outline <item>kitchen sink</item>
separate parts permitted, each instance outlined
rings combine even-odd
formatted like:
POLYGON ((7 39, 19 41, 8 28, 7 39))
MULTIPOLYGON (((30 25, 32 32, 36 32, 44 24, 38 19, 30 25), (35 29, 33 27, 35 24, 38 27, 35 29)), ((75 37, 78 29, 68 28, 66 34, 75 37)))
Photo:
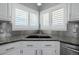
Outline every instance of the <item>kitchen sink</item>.
POLYGON ((25 38, 51 38, 51 36, 45 35, 30 35, 25 38))

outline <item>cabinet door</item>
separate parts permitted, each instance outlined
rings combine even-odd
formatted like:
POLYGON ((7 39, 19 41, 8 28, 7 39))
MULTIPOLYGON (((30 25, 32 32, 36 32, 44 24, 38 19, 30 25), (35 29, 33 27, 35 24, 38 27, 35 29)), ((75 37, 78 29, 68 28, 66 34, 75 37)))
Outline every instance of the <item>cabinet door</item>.
POLYGON ((9 19, 10 22, 12 18, 12 3, 8 3, 8 8, 7 15, 9 19))
POLYGON ((28 47, 26 48, 24 48, 23 51, 23 55, 37 55, 37 50, 35 48, 29 47, 31 48, 28 47))
POLYGON ((0 3, 0 18, 2 19, 6 19, 7 17, 7 10, 8 12, 7 8, 8 10, 7 6, 8 7, 7 3, 0 3))
POLYGON ((20 53, 20 49, 16 47, 8 47, 3 49, 2 47, 0 50, 0 55, 19 55, 20 53))
POLYGON ((19 48, 15 48, 15 49, 7 51, 4 55, 20 55, 20 49, 19 48))
POLYGON ((60 47, 59 49, 60 45, 59 42, 53 41, 54 42, 48 41, 43 41, 45 42, 41 42, 41 47, 40 54, 43 55, 59 55, 60 54, 59 50, 60 52, 60 47))
POLYGON ((44 47, 46 48, 43 48, 40 52, 41 55, 56 55, 56 52, 54 48, 50 48, 44 47))
POLYGON ((41 48, 40 53, 42 55, 55 55, 56 54, 56 50, 54 46, 49 44, 42 46, 42 50, 41 48))
POLYGON ((8 55, 12 54, 10 55, 14 54, 13 55, 21 54, 19 52, 21 48, 20 49, 21 45, 20 47, 20 42, 13 42, 15 43, 3 44, 5 45, 0 45, 0 55, 5 55, 10 54, 8 55))
POLYGON ((37 47, 39 43, 36 41, 27 41, 23 42, 23 47, 22 45, 23 51, 23 55, 37 55, 37 52, 38 48, 37 47))
POLYGON ((79 3, 72 3, 71 6, 71 18, 73 21, 78 20, 79 20, 78 17, 79 19, 79 3))

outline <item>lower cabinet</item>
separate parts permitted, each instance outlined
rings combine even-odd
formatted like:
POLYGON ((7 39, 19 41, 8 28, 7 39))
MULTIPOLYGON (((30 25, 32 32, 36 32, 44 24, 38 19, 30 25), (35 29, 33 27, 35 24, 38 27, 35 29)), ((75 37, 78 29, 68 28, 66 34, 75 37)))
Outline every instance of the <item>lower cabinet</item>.
POLYGON ((20 55, 20 42, 16 42, 14 43, 10 43, 2 45, 0 45, 0 55, 20 55))
POLYGON ((40 47, 38 42, 40 41, 22 41, 22 45, 24 45, 22 47, 23 51, 23 55, 37 55, 38 53, 38 47, 40 47))
POLYGON ((21 53, 20 54, 20 50, 21 49, 17 48, 10 51, 6 51, 8 52, 4 54, 6 55, 20 55, 21 53))
POLYGON ((41 46, 41 51, 40 49, 41 55, 59 55, 60 53, 60 42, 56 41, 42 41, 44 42, 40 42, 41 46))
POLYGON ((55 55, 56 54, 54 49, 50 48, 43 48, 41 51, 41 55, 55 55))
POLYGON ((34 48, 23 48, 23 55, 37 55, 36 51, 38 51, 34 48))
POLYGON ((6 45, 7 44, 0 46, 0 55, 59 55, 60 53, 60 42, 56 41, 21 41, 19 44, 18 42, 6 45))
POLYGON ((23 49, 23 54, 26 55, 59 55, 60 53, 60 42, 56 41, 51 41, 53 42, 49 41, 26 41, 28 42, 24 42, 24 46, 25 45, 23 49))
POLYGON ((60 54, 63 55, 79 55, 79 46, 77 46, 66 43, 61 42, 60 44, 61 46, 60 45, 61 50, 60 48, 60 54))

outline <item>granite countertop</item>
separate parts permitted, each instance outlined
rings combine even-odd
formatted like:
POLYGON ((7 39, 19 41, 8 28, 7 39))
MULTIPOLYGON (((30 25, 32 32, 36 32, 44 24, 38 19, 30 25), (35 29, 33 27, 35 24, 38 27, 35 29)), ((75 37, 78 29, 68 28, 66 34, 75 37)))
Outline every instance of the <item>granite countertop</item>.
POLYGON ((71 37, 61 37, 63 38, 59 40, 62 42, 69 43, 70 44, 79 46, 79 38, 71 37))
POLYGON ((67 43, 75 45, 78 45, 79 47, 79 42, 78 38, 68 37, 62 37, 54 36, 51 38, 44 38, 38 39, 40 38, 36 39, 38 38, 24 38, 28 36, 28 35, 23 36, 23 35, 19 36, 15 36, 6 38, 0 38, 0 45, 7 43, 10 43, 20 41, 58 41, 67 43))
POLYGON ((25 38, 29 35, 24 35, 26 36, 23 35, 21 36, 15 36, 4 38, 0 38, 0 45, 7 43, 20 41, 58 41, 57 36, 55 36, 51 38, 40 38, 42 39, 38 38, 25 38))

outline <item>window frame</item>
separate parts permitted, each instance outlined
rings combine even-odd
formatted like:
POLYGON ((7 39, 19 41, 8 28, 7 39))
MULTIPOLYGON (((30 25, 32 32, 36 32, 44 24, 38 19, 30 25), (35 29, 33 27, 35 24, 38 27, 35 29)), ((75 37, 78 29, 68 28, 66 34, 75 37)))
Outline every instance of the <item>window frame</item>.
POLYGON ((53 30, 53 31, 67 31, 67 23, 69 19, 69 10, 68 10, 69 8, 68 8, 68 4, 60 4, 60 5, 56 6, 55 7, 51 9, 51 22, 52 22, 52 12, 59 9, 64 8, 64 22, 65 24, 63 25, 63 28, 56 28, 56 27, 54 28, 53 26, 51 26, 51 30, 53 30), (56 29, 55 28, 56 28, 56 29))
MULTIPOLYGON (((30 26, 36 27, 33 25, 31 25, 31 19, 32 21, 31 16, 31 14, 35 14, 36 20, 37 18, 37 23, 39 23, 38 20, 39 22, 38 17, 38 13, 30 12, 30 26)), ((36 25, 36 26, 40 26, 38 25, 40 24, 36 25)))
POLYGON ((32 9, 20 4, 13 3, 12 6, 12 22, 11 20, 12 24, 12 31, 16 31, 27 30, 38 30, 38 28, 30 26, 30 12, 37 13, 35 14, 39 15, 38 11, 32 9), (19 25, 21 26, 16 26, 15 23, 15 8, 17 8, 25 11, 29 13, 28 18, 28 26, 23 26, 19 25))
POLYGON ((50 24, 50 12, 47 12, 39 14, 41 15, 40 18, 41 16, 40 21, 41 25, 40 23, 41 26, 41 29, 44 30, 50 30, 50 26, 49 28, 50 24), (47 14, 45 13, 49 13, 49 26, 43 26, 43 20, 42 22, 43 18, 43 14, 47 14))
MULTIPOLYGON (((55 6, 47 9, 40 12, 41 15, 44 13, 49 12, 50 14, 50 18, 49 16, 50 20, 49 18, 50 22, 50 27, 44 28, 40 28, 43 30, 47 30, 60 31, 66 31, 67 29, 67 22, 69 19, 69 9, 68 4, 59 4, 55 6), (52 24, 52 13, 51 15, 52 11, 58 10, 56 9, 61 9, 59 8, 64 8, 65 15, 64 19, 65 23, 65 28, 61 29, 55 29, 51 26, 52 24)), ((41 20, 42 18, 40 15, 41 20)))
MULTIPOLYGON (((18 26, 28 26, 28 21, 29 17, 28 19, 29 13, 29 12, 19 9, 19 10, 24 11, 22 12, 27 12, 25 14, 25 18, 27 19, 24 19, 26 24, 24 25, 22 25, 16 24, 16 18, 15 21, 15 25, 18 26)), ((15 13, 16 11, 16 9, 17 9, 19 8, 16 8, 15 9, 15 13)), ((15 17, 17 17, 16 13, 15 14, 15 17)))

